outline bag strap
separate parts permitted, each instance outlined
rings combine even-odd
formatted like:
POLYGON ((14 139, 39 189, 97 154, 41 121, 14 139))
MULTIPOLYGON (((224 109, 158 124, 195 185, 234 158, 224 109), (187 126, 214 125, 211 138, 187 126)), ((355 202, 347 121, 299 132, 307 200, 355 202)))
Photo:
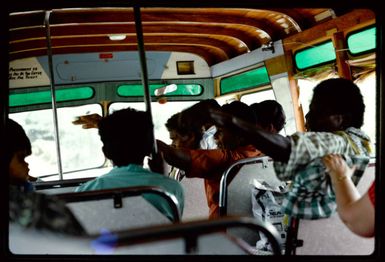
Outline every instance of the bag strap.
POLYGON ((334 133, 345 138, 348 142, 357 156, 358 155, 360 154, 360 151, 357 146, 353 141, 349 135, 344 131, 335 131, 334 133))

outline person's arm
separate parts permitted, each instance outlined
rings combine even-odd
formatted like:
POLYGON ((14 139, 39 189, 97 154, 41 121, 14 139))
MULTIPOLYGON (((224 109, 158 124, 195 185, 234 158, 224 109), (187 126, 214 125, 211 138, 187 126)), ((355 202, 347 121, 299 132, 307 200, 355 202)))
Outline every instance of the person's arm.
POLYGON ((94 128, 98 128, 98 124, 103 117, 95 113, 95 114, 86 115, 78 116, 77 119, 72 122, 75 125, 82 125, 82 128, 85 129, 94 128))
POLYGON ((159 140, 157 140, 157 144, 159 152, 163 155, 163 157, 168 164, 170 165, 186 171, 190 169, 191 163, 191 157, 188 150, 184 149, 177 149, 159 140))
POLYGON ((242 130, 244 134, 248 137, 250 142, 258 149, 275 160, 275 161, 288 162, 291 151, 291 143, 289 138, 278 134, 273 134, 256 127, 255 124, 252 124, 226 113, 219 111, 210 110, 210 114, 212 118, 216 125, 223 126, 229 126, 242 130))
POLYGON ((365 237, 372 237, 374 234, 374 207, 369 198, 368 193, 366 193, 361 197, 357 189, 350 178, 355 169, 348 166, 343 158, 339 155, 331 154, 323 157, 323 161, 328 171, 336 195, 337 207, 338 213, 341 219, 351 231, 358 235, 365 237))

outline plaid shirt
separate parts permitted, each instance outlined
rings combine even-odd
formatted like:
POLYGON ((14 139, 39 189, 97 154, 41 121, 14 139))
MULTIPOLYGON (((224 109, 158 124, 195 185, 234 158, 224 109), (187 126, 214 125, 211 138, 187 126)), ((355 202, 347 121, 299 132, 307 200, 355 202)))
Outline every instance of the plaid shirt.
POLYGON ((291 136, 291 146, 292 150, 289 159, 288 163, 278 162, 274 162, 274 167, 278 178, 282 180, 292 180, 291 187, 284 200, 282 206, 285 213, 290 216, 305 219, 316 219, 328 217, 335 212, 336 208, 335 196, 332 188, 331 183, 321 159, 324 156, 331 153, 343 155, 346 161, 349 166, 356 165, 356 171, 352 176, 352 180, 356 185, 362 176, 369 161, 370 148, 368 136, 358 129, 352 127, 342 132, 331 133, 323 132, 314 132, 296 133, 291 136))

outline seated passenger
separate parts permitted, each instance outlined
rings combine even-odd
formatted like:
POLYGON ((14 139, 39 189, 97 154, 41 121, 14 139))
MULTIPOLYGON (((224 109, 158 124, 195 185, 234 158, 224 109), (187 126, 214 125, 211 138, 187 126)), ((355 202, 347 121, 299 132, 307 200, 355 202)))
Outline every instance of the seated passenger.
POLYGON ((335 194, 336 194, 337 208, 338 213, 341 219, 351 231, 358 235, 365 237, 373 237, 375 232, 375 198, 374 194, 375 190, 374 182, 373 181, 368 191, 361 197, 360 194, 351 179, 354 169, 348 166, 342 156, 331 154, 323 157, 323 161, 328 171, 335 194))
MULTIPOLYGON (((195 132, 199 131, 199 137, 195 139, 199 142, 199 149, 216 149, 217 145, 214 136, 217 130, 209 114, 209 110, 219 110, 221 107, 215 99, 207 99, 201 101, 197 103, 183 111, 182 122, 185 119, 191 123, 191 129, 195 131, 195 132)), ((190 149, 196 149, 195 147, 190 149)))
MULTIPOLYGON (((240 159, 262 155, 254 146, 250 145, 249 141, 241 134, 237 130, 230 127, 218 128, 215 137, 219 149, 212 150, 192 149, 183 148, 177 149, 158 140, 158 149, 163 156, 166 162, 185 171, 186 177, 197 177, 204 178, 206 196, 209 209, 209 218, 214 218, 219 217, 219 186, 221 177, 224 171, 233 163, 240 159)), ((231 113, 250 122, 255 122, 255 116, 249 106, 241 102, 237 101, 230 104, 225 105, 221 108, 224 112, 231 113)))
POLYGON ((34 187, 30 180, 37 180, 29 175, 29 170, 28 163, 24 160, 27 156, 31 155, 32 151, 30 141, 21 125, 11 119, 8 119, 6 129, 6 144, 7 142, 6 162, 9 163, 9 180, 11 188, 18 190, 22 192, 27 192, 34 191, 34 187))
MULTIPOLYGON (((199 149, 216 149, 217 147, 214 136, 216 132, 216 128, 209 116, 209 109, 219 109, 220 106, 215 99, 207 99, 201 101, 194 105, 180 112, 175 114, 169 118, 165 125, 169 132, 172 143, 171 145, 176 148, 199 149)), ((184 171, 172 166, 169 176, 180 181, 184 176, 184 171)))
MULTIPOLYGON (((191 129, 189 125, 186 125, 186 121, 182 121, 182 117, 183 111, 175 114, 170 117, 167 121, 165 125, 169 133, 169 136, 171 140, 171 146, 178 148, 189 148, 194 149, 198 147, 198 142, 197 138, 200 134, 200 132, 194 133, 191 129)), ((182 180, 184 176, 184 171, 172 166, 169 172, 168 171, 168 176, 178 181, 182 180)), ((164 161, 160 160, 162 164, 162 162, 164 161)))
POLYGON ((259 149, 274 160, 274 167, 278 178, 285 180, 293 180, 292 186, 283 204, 284 212, 290 216, 309 219, 328 217, 334 212, 336 207, 335 198, 327 181, 327 176, 321 158, 328 154, 343 154, 351 166, 353 161, 357 168, 353 178, 357 180, 363 173, 369 160, 370 150, 370 144, 369 137, 359 128, 362 126, 365 107, 359 88, 351 80, 341 79, 329 79, 321 82, 314 89, 309 111, 306 117, 306 125, 309 132, 297 132, 287 137, 267 132, 237 117, 219 111, 210 113, 216 121, 217 125, 228 126, 239 129, 259 149))
POLYGON ((194 130, 191 126, 191 119, 185 116, 185 111, 181 111, 171 116, 167 121, 165 125, 169 133, 169 136, 171 140, 171 145, 176 148, 180 148, 199 149, 199 139, 201 135, 200 130, 194 130))
MULTIPOLYGON (((98 125, 100 138, 103 143, 103 152, 107 158, 112 161, 114 168, 108 173, 86 183, 76 188, 76 192, 92 190, 97 190, 135 186, 157 186, 162 188, 167 192, 174 195, 178 201, 180 212, 183 212, 184 200, 183 189, 179 182, 161 174, 155 173, 143 168, 144 157, 150 155, 153 146, 152 139, 152 124, 146 112, 136 110, 129 108, 120 110, 114 112, 110 115, 101 119, 98 125)), ((173 220, 172 210, 165 199, 157 195, 151 194, 145 194, 144 198, 171 220, 173 220)))
POLYGON ((28 163, 25 161, 25 157, 32 153, 30 141, 21 125, 11 119, 7 119, 5 127, 5 147, 7 150, 5 153, 5 162, 8 167, 10 184, 9 193, 9 221, 23 227, 50 230, 57 233, 64 233, 74 235, 84 235, 85 231, 77 220, 66 206, 64 202, 52 196, 34 192, 34 188, 30 182, 28 163))

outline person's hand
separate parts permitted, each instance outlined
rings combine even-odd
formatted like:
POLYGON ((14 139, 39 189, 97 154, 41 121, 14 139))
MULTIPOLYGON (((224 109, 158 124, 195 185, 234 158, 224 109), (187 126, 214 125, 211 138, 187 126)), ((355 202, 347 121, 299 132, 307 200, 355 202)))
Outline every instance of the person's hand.
POLYGON ((157 146, 157 153, 152 153, 148 160, 148 164, 152 172, 163 174, 167 174, 167 164, 164 159, 163 154, 164 147, 167 146, 165 143, 159 140, 156 140, 157 146))
POLYGON ((82 128, 85 129, 94 128, 98 128, 98 124, 102 118, 103 117, 96 113, 94 114, 78 116, 76 120, 72 122, 75 125, 82 125, 82 128))
POLYGON ((351 176, 354 172, 356 167, 354 165, 351 169, 347 164, 346 161, 343 159, 341 155, 331 154, 330 154, 323 157, 322 160, 327 170, 328 175, 329 174, 333 181, 340 181, 351 177, 351 176))
POLYGON ((161 152, 156 152, 158 153, 152 153, 151 157, 148 158, 148 165, 151 171, 157 173, 163 174, 167 174, 167 166, 166 162, 165 162, 161 152))

